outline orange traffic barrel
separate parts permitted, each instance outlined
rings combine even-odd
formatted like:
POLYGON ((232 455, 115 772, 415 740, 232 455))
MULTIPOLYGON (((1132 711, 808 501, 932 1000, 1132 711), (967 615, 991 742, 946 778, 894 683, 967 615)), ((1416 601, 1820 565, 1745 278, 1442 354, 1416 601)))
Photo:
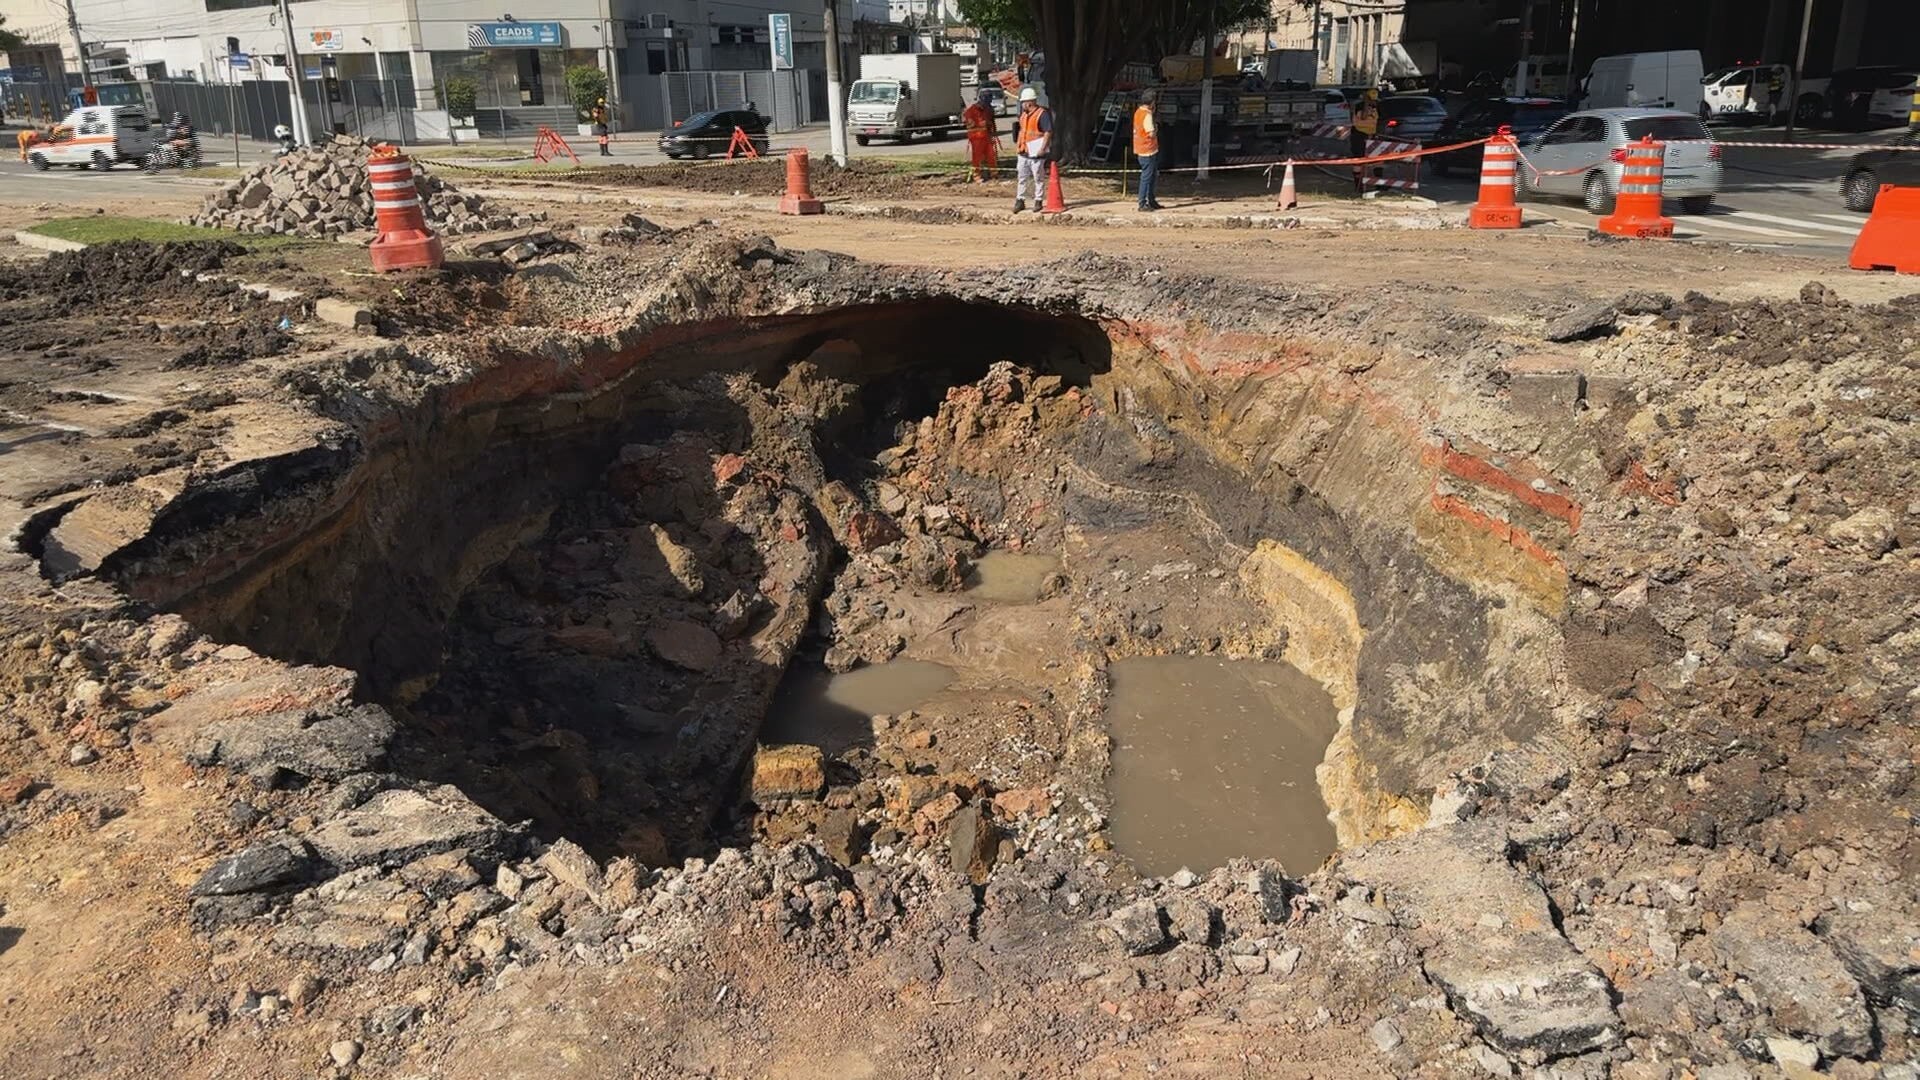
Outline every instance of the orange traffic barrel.
POLYGON ((786 191, 778 205, 778 213, 801 216, 824 213, 823 203, 812 194, 810 187, 810 162, 808 150, 796 147, 787 154, 786 165, 786 191))
POLYGON ((429 228, 425 219, 425 206, 409 159, 393 147, 383 144, 374 148, 367 165, 369 182, 375 206, 377 236, 368 249, 375 272, 417 269, 437 269, 445 263, 442 241, 429 228))
POLYGON ((1613 235, 1640 238, 1671 238, 1675 222, 1662 215, 1662 189, 1665 146, 1649 136, 1624 148, 1623 166, 1614 212, 1598 221, 1598 230, 1613 235))
POLYGON ((1503 125, 1484 145, 1482 167, 1477 201, 1470 213, 1469 224, 1472 229, 1518 229, 1522 223, 1522 213, 1515 200, 1515 187, 1518 162, 1518 150, 1509 127, 1503 125))

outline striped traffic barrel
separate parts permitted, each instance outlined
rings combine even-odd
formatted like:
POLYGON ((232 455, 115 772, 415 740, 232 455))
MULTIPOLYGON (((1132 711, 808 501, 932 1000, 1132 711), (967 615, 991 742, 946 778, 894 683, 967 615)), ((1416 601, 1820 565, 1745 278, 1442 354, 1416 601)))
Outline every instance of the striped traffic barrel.
POLYGON ((1671 238, 1674 226, 1673 220, 1662 216, 1662 192, 1665 145, 1647 136, 1625 148, 1621 178, 1615 202, 1614 212, 1598 221, 1598 230, 1608 234, 1639 238, 1671 238))
POLYGON ((1515 200, 1515 190, 1518 150, 1509 127, 1503 126, 1484 144, 1482 167, 1477 201, 1470 213, 1469 224, 1472 229, 1518 229, 1522 223, 1522 214, 1515 200))
POLYGON ((379 272, 415 269, 435 269, 445 264, 442 241, 427 227, 425 205, 409 159, 392 146, 382 144, 375 147, 368 161, 368 178, 374 203, 377 235, 369 250, 374 269, 379 272))

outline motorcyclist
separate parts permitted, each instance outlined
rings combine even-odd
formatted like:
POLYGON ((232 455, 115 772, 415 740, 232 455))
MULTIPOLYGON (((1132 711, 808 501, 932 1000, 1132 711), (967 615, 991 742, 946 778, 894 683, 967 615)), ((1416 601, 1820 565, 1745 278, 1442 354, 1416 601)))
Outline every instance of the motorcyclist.
POLYGON ((273 132, 274 136, 279 145, 281 153, 289 153, 296 149, 296 144, 291 128, 285 123, 275 125, 273 132))
POLYGON ((186 113, 177 110, 170 118, 166 128, 166 138, 176 154, 179 162, 190 167, 197 166, 199 159, 197 137, 190 119, 186 113))

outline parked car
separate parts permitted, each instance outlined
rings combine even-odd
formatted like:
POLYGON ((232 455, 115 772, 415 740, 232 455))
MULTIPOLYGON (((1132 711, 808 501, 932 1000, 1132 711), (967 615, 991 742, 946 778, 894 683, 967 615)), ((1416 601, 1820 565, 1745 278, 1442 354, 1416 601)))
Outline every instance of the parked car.
POLYGON ((744 131, 758 152, 764 154, 768 152, 770 144, 766 119, 750 108, 730 110, 718 110, 696 113, 661 133, 658 144, 659 152, 672 159, 687 157, 697 160, 712 156, 724 156, 736 129, 744 131))
POLYGON ((1836 72, 1827 83, 1826 110, 1837 126, 1863 128, 1881 124, 1906 123, 1917 84, 1920 80, 1920 65, 1863 67, 1836 72))
POLYGON ((1698 109, 1702 120, 1719 119, 1755 121, 1772 119, 1774 113, 1772 88, 1776 79, 1780 88, 1780 109, 1785 110, 1787 94, 1791 91, 1792 77, 1790 68, 1784 64, 1756 64, 1720 69, 1705 76, 1702 81, 1702 101, 1698 109))
MULTIPOLYGON (((1515 139, 1523 145, 1566 115, 1570 109, 1564 101, 1548 98, 1508 97, 1474 101, 1463 107, 1458 116, 1446 121, 1429 141, 1431 145, 1447 145, 1485 138, 1496 134, 1503 126, 1510 128, 1515 139)), ((1477 172, 1483 154, 1480 145, 1429 156, 1427 160, 1436 175, 1445 176, 1455 169, 1477 172)))
POLYGON ((1702 100, 1703 63, 1697 49, 1602 56, 1594 60, 1583 86, 1582 103, 1592 108, 1662 108, 1696 112, 1702 100))
POLYGON ((1648 136, 1665 144, 1662 195, 1679 199, 1686 213, 1707 213, 1722 182, 1721 148, 1694 111, 1640 108, 1614 108, 1582 111, 1565 116, 1521 148, 1531 168, 1521 167, 1516 183, 1522 193, 1580 198, 1591 213, 1604 215, 1612 210, 1629 144, 1648 136))
POLYGON ((1397 95, 1380 99, 1380 121, 1377 131, 1378 137, 1422 144, 1428 143, 1447 119, 1447 111, 1443 103, 1437 98, 1421 95, 1397 95))
POLYGON ((1885 184, 1920 187, 1920 131, 1908 130, 1895 139, 1892 145, 1915 147, 1914 151, 1888 149, 1867 151, 1855 156, 1843 178, 1841 187, 1843 202, 1848 210, 1867 213, 1872 210, 1881 186, 1885 184))
POLYGON ((1321 96, 1323 104, 1323 122, 1332 125, 1346 125, 1351 123, 1351 108, 1352 100, 1341 90, 1336 88, 1317 91, 1321 96))

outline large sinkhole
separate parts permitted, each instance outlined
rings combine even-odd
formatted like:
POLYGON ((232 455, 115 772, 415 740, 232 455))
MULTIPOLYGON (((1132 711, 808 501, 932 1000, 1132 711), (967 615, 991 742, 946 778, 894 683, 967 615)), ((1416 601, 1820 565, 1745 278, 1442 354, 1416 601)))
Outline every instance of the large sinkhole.
POLYGON ((106 568, 132 596, 277 659, 342 666, 402 722, 391 768, 410 777, 455 784, 502 818, 652 863, 748 838, 813 834, 850 859, 873 843, 927 843, 944 798, 1008 815, 1071 799, 1102 808, 1121 851, 1150 872, 1245 855, 1314 862, 1335 845, 1413 824, 1435 778, 1534 723, 1538 710, 1498 659, 1517 631, 1503 590, 1462 571, 1481 549, 1422 524, 1429 501, 1418 451, 1341 414, 1352 405, 1306 383, 1208 375, 1134 328, 1073 313, 932 300, 663 328, 621 351, 585 349, 567 365, 505 351, 467 377, 397 406, 333 398, 358 437, 259 464, 250 474, 191 489, 106 568))

